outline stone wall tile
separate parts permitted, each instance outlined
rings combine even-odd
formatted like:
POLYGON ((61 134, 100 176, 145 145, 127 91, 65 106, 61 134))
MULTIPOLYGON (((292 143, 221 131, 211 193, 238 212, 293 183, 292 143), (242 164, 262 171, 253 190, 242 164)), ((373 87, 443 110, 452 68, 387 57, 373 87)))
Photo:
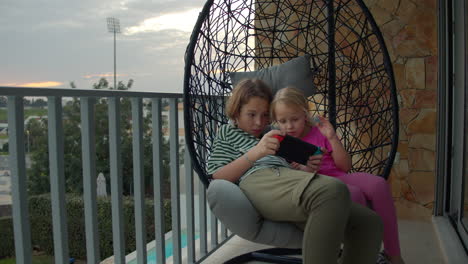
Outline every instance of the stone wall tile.
POLYGON ((431 51, 430 47, 426 46, 423 39, 418 39, 415 27, 407 24, 392 40, 393 47, 397 56, 401 56, 410 58, 411 57, 420 57, 427 56, 431 55, 431 51))
POLYGON ((408 178, 408 183, 414 191, 416 198, 419 203, 424 205, 430 203, 434 201, 434 196, 435 176, 434 172, 411 172, 408 178))
POLYGON ((374 18, 374 19, 378 25, 382 25, 392 20, 391 14, 388 11, 381 7, 377 5, 374 5, 370 10, 374 18))
POLYGON ((414 89, 404 89, 406 90, 401 90, 399 93, 401 99, 400 106, 406 108, 413 108, 415 101, 416 90, 414 89))
POLYGON ((397 215, 398 219, 417 220, 422 220, 420 219, 428 220, 432 217, 432 212, 423 206, 415 202, 411 202, 406 200, 402 198, 401 198, 394 202, 397 210, 397 215))
POLYGON ((408 147, 410 148, 419 149, 423 149, 431 151, 435 151, 436 143, 436 138, 435 134, 415 134, 409 138, 409 142, 408 147))
POLYGON ((401 186, 402 196, 405 200, 413 202, 416 202, 416 194, 409 184, 405 181, 401 181, 401 186))
POLYGON ((406 127, 412 120, 414 120, 419 113, 420 111, 419 109, 407 108, 400 108, 399 113, 400 123, 406 127))
POLYGON ((395 48, 402 44, 402 43, 406 42, 410 40, 414 40, 415 36, 414 36, 415 34, 408 29, 408 26, 404 26, 398 33, 398 34, 393 37, 392 40, 392 44, 394 47, 395 48))
POLYGON ((390 58, 390 61, 393 62, 397 60, 397 57, 392 45, 391 44, 391 38, 387 37, 384 36, 384 40, 386 48, 390 58))
POLYGON ((413 2, 406 0, 402 0, 404 1, 400 1, 400 4, 396 12, 396 15, 402 22, 407 23, 411 20, 414 15, 418 10, 417 11, 417 7, 413 2))
POLYGON ((428 209, 428 210, 432 212, 434 208, 434 201, 430 202, 426 204, 423 205, 424 207, 428 209))
POLYGON ((409 88, 418 89, 424 89, 425 87, 425 63, 424 58, 409 58, 406 64, 405 75, 407 83, 407 87, 409 88))
POLYGON ((418 7, 419 8, 423 8, 429 10, 436 10, 437 6, 437 0, 412 0, 418 7))
POLYGON ((398 165, 399 166, 400 176, 401 179, 405 179, 407 178, 410 171, 408 159, 401 159, 398 165))
POLYGON ((397 10, 399 5, 399 1, 391 0, 392 1, 386 0, 378 0, 376 4, 388 12, 392 14, 397 10))
POLYGON ((391 174, 388 181, 391 191, 393 199, 394 198, 398 198, 402 197, 401 190, 401 182, 399 179, 395 177, 391 174))
POLYGON ((408 156, 409 166, 411 170, 424 171, 434 171, 435 167, 435 153, 434 151, 430 151, 423 149, 415 149, 409 148, 408 156))
POLYGON ((401 20, 397 19, 394 19, 389 22, 381 26, 381 30, 384 35, 388 35, 387 34, 391 37, 393 37, 395 36, 404 28, 405 24, 401 20))
POLYGON ((392 176, 396 179, 402 180, 407 178, 409 174, 409 164, 407 159, 400 159, 400 162, 396 164, 393 165, 392 170, 392 176))
POLYGON ((436 122, 437 114, 435 110, 433 109, 422 109, 417 117, 412 121, 408 124, 408 131, 407 129, 408 134, 412 135, 420 133, 427 134, 435 133, 436 122))
POLYGON ((425 57, 426 73, 426 89, 431 90, 435 90, 437 89, 438 71, 438 61, 437 63, 438 56, 430 56, 426 58, 425 57))
POLYGON ((432 55, 437 53, 437 17, 435 12, 431 10, 425 9, 418 9, 420 12, 416 12, 414 17, 410 20, 409 25, 414 28, 416 39, 420 44, 423 49, 427 52, 426 55, 432 55))
POLYGON ((402 89, 406 88, 405 68, 405 64, 395 63, 393 65, 393 69, 394 75, 397 91, 401 91, 402 89))
POLYGON ((395 62, 396 63, 401 64, 405 64, 406 62, 406 58, 400 57, 399 56, 395 62))
POLYGON ((365 4, 369 9, 371 8, 375 5, 378 0, 363 0, 363 1, 365 4))
POLYGON ((404 126, 399 126, 399 139, 400 141, 405 140, 409 139, 408 138, 407 132, 406 131, 406 127, 404 126))
POLYGON ((415 99, 413 107, 416 108, 431 108, 435 109, 437 101, 437 91, 435 90, 417 90, 415 94, 415 99))
POLYGON ((408 150, 409 142, 407 141, 399 141, 398 147, 397 148, 397 152, 400 153, 400 161, 405 160, 408 158, 408 150))

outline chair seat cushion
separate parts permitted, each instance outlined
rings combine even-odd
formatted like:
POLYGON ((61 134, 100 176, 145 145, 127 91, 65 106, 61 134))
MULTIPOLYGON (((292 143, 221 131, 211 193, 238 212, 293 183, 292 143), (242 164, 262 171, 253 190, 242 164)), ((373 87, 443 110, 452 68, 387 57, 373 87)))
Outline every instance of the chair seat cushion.
POLYGON ((303 232, 293 224, 285 222, 276 222, 267 220, 262 217, 247 198, 239 187, 234 183, 224 180, 212 180, 207 191, 207 198, 210 208, 213 213, 230 231, 239 236, 250 241, 258 243, 287 248, 301 248, 302 242, 303 232))

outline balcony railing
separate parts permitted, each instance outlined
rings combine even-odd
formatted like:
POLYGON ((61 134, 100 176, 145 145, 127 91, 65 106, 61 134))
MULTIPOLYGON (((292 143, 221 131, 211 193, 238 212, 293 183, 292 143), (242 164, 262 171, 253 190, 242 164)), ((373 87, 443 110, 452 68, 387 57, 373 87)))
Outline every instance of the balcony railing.
POLYGON ((125 255, 122 202, 122 176, 120 116, 121 111, 120 98, 127 98, 131 100, 133 170, 136 244, 137 264, 147 263, 146 232, 155 232, 157 264, 166 263, 165 254, 164 214, 162 180, 162 100, 167 99, 169 103, 170 181, 173 255, 171 263, 199 263, 229 238, 227 230, 220 224, 206 206, 206 194, 204 184, 198 184, 198 177, 194 175, 187 151, 184 159, 185 177, 185 190, 180 189, 179 133, 178 99, 182 98, 182 94, 155 93, 107 90, 95 90, 0 87, 0 96, 7 96, 10 167, 11 173, 12 211, 16 259, 17 263, 32 263, 32 253, 30 222, 28 210, 27 173, 25 162, 24 110, 23 99, 27 97, 47 97, 48 111, 48 136, 50 183, 55 263, 69 263, 68 237, 65 201, 64 148, 64 131, 62 125, 62 99, 68 97, 78 97, 80 102, 83 181, 84 214, 86 238, 87 263, 97 263, 101 261, 99 251, 96 194, 95 104, 96 99, 107 98, 109 125, 109 158, 111 194, 114 263, 125 263, 125 255), (151 100, 152 148, 155 228, 149 231, 145 222, 145 183, 143 175, 143 100, 151 100), (187 217, 187 247, 186 254, 182 255, 181 242, 181 217, 183 211, 187 217), (186 193, 186 204, 181 208, 180 192, 186 193), (199 229, 199 241, 195 243, 195 229, 199 229), (199 215, 199 225, 195 226, 195 215, 199 215), (194 192, 195 185, 198 189, 198 199, 194 192), (199 209, 196 213, 194 203, 198 203, 199 209))

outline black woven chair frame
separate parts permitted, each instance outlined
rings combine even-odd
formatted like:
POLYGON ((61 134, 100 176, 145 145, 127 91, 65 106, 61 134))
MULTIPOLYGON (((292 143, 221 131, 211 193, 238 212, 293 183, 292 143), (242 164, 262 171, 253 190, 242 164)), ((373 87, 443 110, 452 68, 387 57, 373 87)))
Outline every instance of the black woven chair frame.
POLYGON ((314 71, 315 95, 308 98, 312 107, 311 114, 325 115, 335 127, 352 159, 353 167, 351 172, 362 171, 388 178, 397 151, 399 128, 397 98, 392 66, 381 32, 365 4, 360 0, 264 0, 260 1, 244 0, 208 0, 200 14, 192 34, 185 56, 184 97, 184 109, 186 142, 194 167, 204 184, 208 186, 210 178, 206 171, 206 160, 209 155, 217 129, 228 121, 224 112, 226 100, 232 89, 229 71, 252 71, 276 65, 305 54, 311 54, 311 64, 314 71))

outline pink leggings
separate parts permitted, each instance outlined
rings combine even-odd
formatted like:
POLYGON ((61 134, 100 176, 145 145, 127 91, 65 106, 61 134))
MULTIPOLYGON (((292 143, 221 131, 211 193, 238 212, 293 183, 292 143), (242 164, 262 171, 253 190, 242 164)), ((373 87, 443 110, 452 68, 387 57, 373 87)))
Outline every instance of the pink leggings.
POLYGON ((357 173, 346 174, 339 176, 334 176, 338 179, 344 182, 348 187, 350 191, 352 200, 367 207, 369 201, 372 207, 372 208, 382 219, 384 226, 384 232, 383 239, 385 251, 389 256, 397 256, 401 255, 400 250, 396 212, 389 186, 385 179, 381 177, 366 173, 357 172, 357 173))

